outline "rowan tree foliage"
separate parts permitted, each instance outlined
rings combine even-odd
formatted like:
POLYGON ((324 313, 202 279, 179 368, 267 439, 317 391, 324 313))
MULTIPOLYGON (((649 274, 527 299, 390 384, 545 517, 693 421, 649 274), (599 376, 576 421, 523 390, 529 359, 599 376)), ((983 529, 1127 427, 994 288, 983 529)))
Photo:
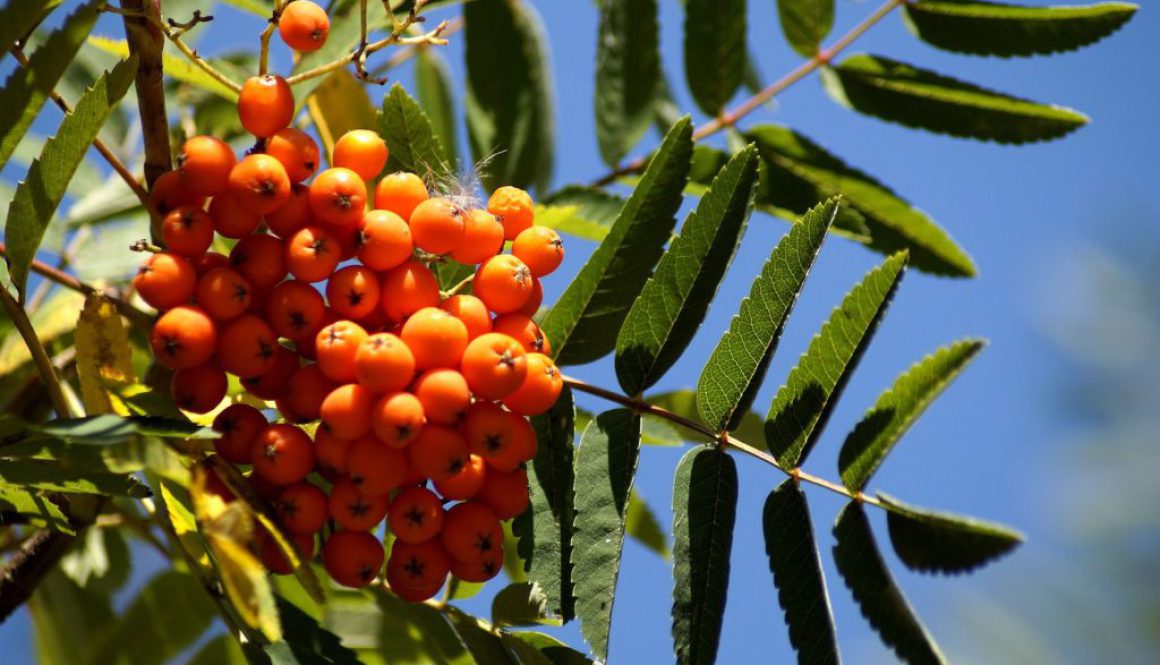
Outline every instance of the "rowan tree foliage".
MULTIPOLYGON (((770 83, 755 74, 746 0, 684 0, 683 62, 661 62, 657 0, 599 0, 593 142, 608 167, 582 183, 558 183, 551 41, 530 0, 331 0, 221 0, 217 2, 8 0, 0 9, 0 62, 10 71, 0 94, 0 164, 23 172, 15 183, 0 183, 5 209, 0 322, 0 618, 29 603, 40 661, 48 663, 163 663, 182 656, 217 621, 226 632, 192 655, 192 663, 585 663, 606 661, 623 543, 629 537, 672 556, 672 649, 679 664, 716 660, 732 557, 765 557, 798 663, 840 663, 829 593, 854 604, 886 644, 908 664, 946 661, 899 587, 867 513, 885 512, 889 544, 902 566, 923 573, 966 574, 1016 548, 1023 536, 1009 527, 912 504, 873 487, 874 474, 918 418, 986 346, 976 337, 921 351, 846 435, 836 462, 808 458, 908 271, 969 280, 977 272, 967 247, 886 184, 796 130, 763 119, 765 102, 815 73, 835 102, 858 113, 929 132, 1015 145, 1062 139, 1089 121, 1081 112, 945 76, 919 64, 855 50, 858 38, 884 20, 903 20, 916 39, 966 57, 1046 57, 1098 42, 1131 19, 1135 5, 1031 6, 975 0, 888 0, 865 13, 849 33, 833 37, 834 0, 777 0, 781 31, 800 59, 770 83), (304 283, 327 280, 328 310, 410 344, 412 361, 385 351, 343 381, 341 329, 328 345, 258 320, 230 339, 279 347, 294 366, 283 376, 231 345, 204 348, 188 367, 172 348, 203 323, 187 309, 233 318, 229 281, 182 294, 169 257, 226 253, 257 294, 262 261, 282 260, 279 237, 288 240, 287 271, 304 283), (533 414, 526 457, 459 456, 445 475, 442 456, 409 454, 419 476, 382 480, 383 494, 347 515, 334 513, 333 495, 365 496, 370 479, 325 466, 333 441, 367 435, 360 390, 416 395, 440 452, 469 427, 450 401, 460 395, 494 416, 533 414), (799 294, 824 244, 858 242, 882 261, 839 301, 768 406, 753 403, 799 294), (409 486, 429 477, 443 499, 488 506, 508 518, 490 617, 472 616, 458 602, 479 593, 477 540, 432 534, 415 516, 408 527, 375 527, 442 506, 409 486), (320 465, 276 472, 333 497, 314 527, 295 530, 313 512, 287 515, 285 495, 270 491, 269 461, 228 453, 218 417, 227 407, 258 412, 267 452, 307 441, 320 465), (342 165, 308 185, 309 215, 409 234, 402 255, 357 237, 357 268, 317 263, 325 229, 303 239, 286 203, 316 168, 342 165), (651 390, 684 354, 728 270, 752 273, 752 288, 704 363, 695 390, 660 393, 651 390), (739 463, 767 465, 769 491, 761 518, 766 552, 733 551, 739 463), (674 475, 668 534, 632 486, 653 445, 689 446, 674 475), (731 263, 752 214, 782 218, 787 228, 759 269, 731 263), (536 305, 529 283, 557 267, 558 235, 596 244, 586 262, 564 258, 571 278, 556 301, 536 305), (200 51, 190 41, 226 16, 254 27, 248 51, 200 51), (244 195, 242 180, 257 183, 239 212, 194 198, 176 222, 162 206, 177 186, 244 195), (119 608, 112 603, 144 547, 170 562, 119 608), (490 370, 491 353, 509 368, 525 354, 522 339, 546 383, 508 400, 521 381, 490 370), (211 358, 241 379, 189 396, 200 377, 180 373, 211 358), (598 387, 567 376, 568 365, 610 362, 620 385, 598 387), (486 472, 515 485, 492 494, 519 498, 510 514, 477 497, 486 472), (836 517, 812 513, 807 496, 818 490, 849 499, 836 517), (464 79, 454 78, 441 47, 454 39, 464 43, 464 79), (423 275, 431 275, 432 302, 455 315, 416 313, 423 275), (330 394, 309 413, 310 388, 328 380, 354 383, 330 394), (322 379, 287 383, 301 360, 317 357, 322 379), (450 349, 467 383, 431 376, 450 349), (368 280, 386 311, 342 295, 368 280), (565 644, 550 627, 578 621, 584 644, 565 644), (292 71, 272 72, 270 51, 294 48, 292 71), (133 274, 149 255, 164 279, 159 287, 133 274), (814 524, 833 520, 833 551, 820 551, 814 524), (383 84, 400 67, 413 67, 414 89, 383 84), (447 300, 470 293, 488 306, 479 315, 447 300), (608 403, 600 413, 576 407, 577 392, 608 403), (842 583, 825 582, 821 557, 833 557, 842 583), (697 108, 679 109, 672 92, 683 85, 697 108), (59 125, 48 139, 31 130, 50 115, 59 125), (470 327, 502 331, 476 348, 470 327), (534 315, 502 326, 488 312, 534 315), (245 159, 217 169, 216 149, 245 159), (509 264, 523 266, 519 284, 501 278, 509 264), (420 590, 403 583, 403 571, 433 584, 420 590), (279 74, 278 86, 250 89, 267 73, 279 74), (428 195, 442 202, 411 214, 428 195)), ((398 450, 376 443, 362 453, 374 475, 408 463, 398 450)), ((397 426, 411 403, 382 406, 397 426)), ((443 525, 474 520, 449 505, 443 525)), ((425 434, 394 433, 399 450, 425 434)))

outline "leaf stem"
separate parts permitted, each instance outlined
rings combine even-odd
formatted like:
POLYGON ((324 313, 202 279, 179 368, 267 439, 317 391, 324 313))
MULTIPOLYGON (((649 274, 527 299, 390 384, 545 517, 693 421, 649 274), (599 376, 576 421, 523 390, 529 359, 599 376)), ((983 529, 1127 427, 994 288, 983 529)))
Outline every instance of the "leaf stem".
POLYGON ((51 403, 59 418, 70 418, 72 414, 61 386, 60 380, 46 351, 28 317, 27 313, 7 289, 0 286, 0 302, 10 317, 28 349, 40 375, 51 403))

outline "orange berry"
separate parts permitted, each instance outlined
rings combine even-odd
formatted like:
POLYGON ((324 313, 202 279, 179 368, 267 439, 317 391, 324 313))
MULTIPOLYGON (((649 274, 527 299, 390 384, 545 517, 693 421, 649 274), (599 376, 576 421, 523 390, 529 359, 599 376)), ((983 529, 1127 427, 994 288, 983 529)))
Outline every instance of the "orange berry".
POLYGON ((460 372, 450 369, 433 369, 421 374, 414 384, 412 390, 423 406, 424 414, 429 422, 445 425, 454 425, 462 419, 470 403, 470 390, 467 382, 460 372))
POLYGON ((528 316, 519 312, 497 316, 493 323, 493 328, 496 332, 505 334, 518 341, 527 353, 550 353, 550 344, 542 329, 528 316))
POLYGON ((460 369, 475 397, 490 400, 499 400, 515 392, 524 382, 528 368, 525 359, 525 352, 519 342, 505 334, 492 332, 482 335, 471 342, 463 353, 460 369))
POLYGON ((277 339, 269 325, 262 319, 254 315, 246 315, 231 321, 224 323, 217 342, 217 356, 225 370, 239 377, 252 377, 260 375, 272 367, 277 346, 277 339))
POLYGON ((209 214, 212 219, 215 231, 224 237, 234 239, 240 239, 250 235, 258 229, 262 221, 262 216, 242 207, 238 202, 229 192, 225 191, 213 197, 209 207, 209 214))
POLYGON ((316 337, 316 348, 318 364, 324 375, 332 381, 348 383, 356 380, 355 358, 359 347, 367 336, 366 331, 356 323, 349 321, 338 321, 321 329, 316 337))
POLYGON ((252 154, 240 161, 230 172, 228 192, 235 200, 239 206, 255 215, 266 215, 276 210, 287 202, 290 196, 291 184, 285 169, 277 159, 265 154, 252 154))
POLYGON ((376 186, 374 194, 374 208, 393 212, 405 220, 409 220, 413 211, 418 204, 429 198, 428 190, 421 179, 413 173, 397 172, 383 177, 376 186))
POLYGON ((359 384, 344 384, 334 389, 323 401, 320 407, 321 427, 340 439, 353 440, 363 437, 370 432, 371 412, 375 399, 371 392, 359 384))
MULTIPOLYGON (((324 568, 333 580, 339 584, 352 588, 361 588, 370 584, 378 575, 383 566, 385 554, 382 544, 376 537, 364 531, 353 530, 351 531, 338 531, 330 535, 322 549, 322 557, 324 568)), ((303 1, 298 0, 291 5, 303 1)))
POLYGON ((514 471, 521 464, 534 458, 537 451, 537 440, 535 431, 528 420, 509 411, 504 411, 508 421, 508 438, 507 445, 503 447, 496 453, 485 457, 488 463, 492 468, 507 472, 514 471))
POLYGON ((330 168, 319 173, 310 186, 309 197, 312 210, 318 219, 333 225, 346 228, 356 228, 364 215, 367 195, 364 181, 355 172, 344 168, 330 168))
POLYGON ((562 374, 550 358, 542 353, 532 353, 527 355, 527 374, 521 386, 514 392, 503 399, 503 403, 514 413, 525 416, 541 415, 553 406, 558 398, 563 386, 562 374))
POLYGON ((481 503, 473 501, 467 501, 454 506, 446 512, 441 533, 441 541, 448 554, 460 561, 482 561, 488 559, 496 549, 503 547, 503 531, 498 518, 492 509, 481 503))
POLYGON ((529 504, 528 476, 525 469, 518 467, 510 472, 504 472, 493 469, 489 470, 475 499, 491 508, 499 519, 504 520, 511 519, 524 512, 529 504))
POLYGON ((463 322, 467 329, 469 341, 474 339, 492 330, 492 320, 486 306, 477 297, 470 295, 455 295, 442 302, 439 306, 442 310, 447 311, 463 322))
POLYGON ((270 232, 281 238, 289 238, 302 229, 314 223, 314 218, 309 202, 309 187, 301 183, 294 183, 291 188, 290 196, 283 205, 265 216, 265 221, 270 232))
POLYGON ((296 0, 285 5, 279 18, 278 24, 279 34, 286 45, 301 53, 308 53, 318 50, 325 44, 330 28, 330 22, 325 10, 310 0, 296 0))
POLYGON ((369 531, 379 524, 386 516, 390 500, 387 495, 373 496, 364 495, 350 478, 341 478, 334 483, 328 500, 330 516, 343 528, 354 531, 369 531))
POLYGON ((465 582, 478 583, 484 583, 496 577, 503 569, 504 552, 502 546, 494 549, 490 555, 481 561, 466 562, 452 559, 451 572, 455 577, 465 582))
POLYGON ((237 161, 232 149, 223 141, 214 137, 201 135, 192 137, 185 141, 176 160, 180 183, 188 191, 199 196, 215 196, 227 190, 230 174, 237 161))
POLYGON ((303 339, 307 335, 313 336, 320 328, 326 314, 326 308, 322 295, 313 287, 303 281, 287 280, 274 287, 267 302, 266 318, 275 332, 280 336, 293 340, 303 339))
POLYGON ((187 259, 172 253, 162 252, 150 255, 142 264, 133 279, 133 285, 144 301, 158 310, 167 310, 188 302, 194 293, 197 280, 195 270, 187 259))
POLYGON ((374 131, 362 129, 347 131, 335 144, 331 162, 333 166, 352 170, 364 180, 371 180, 377 177, 385 166, 389 154, 388 147, 383 139, 374 131))
POLYGON ((415 245, 419 248, 434 254, 446 254, 458 247, 464 235, 466 213, 463 209, 444 198, 432 198, 421 202, 414 209, 409 219, 410 226, 415 245))
POLYGON ((155 322, 151 337, 151 344, 155 358, 163 365, 171 369, 185 369, 204 364, 213 356, 217 337, 215 326, 211 318, 198 308, 186 306, 179 306, 167 311, 155 322))
POLYGON ((383 308, 387 316, 393 321, 402 322, 420 309, 437 306, 439 298, 439 285, 433 273, 417 259, 411 259, 401 265, 386 272, 383 278, 381 291, 383 308))
POLYGON ((420 370, 439 368, 452 368, 457 367, 468 343, 468 333, 465 324, 452 314, 441 309, 433 307, 426 307, 415 312, 404 324, 401 331, 401 339, 410 349, 414 356, 416 368, 420 370))
POLYGON ((292 425, 282 424, 273 424, 266 427, 254 440, 251 451, 254 473, 265 480, 277 485, 290 485, 304 479, 314 467, 313 447, 310 438, 300 429, 292 425))
POLYGON ((182 183, 179 173, 175 171, 166 171, 155 180, 149 191, 149 202, 163 216, 179 207, 186 206, 201 208, 205 205, 205 197, 187 189, 182 183))
POLYGON ((252 471, 248 479, 251 487, 260 497, 268 502, 275 501, 283 486, 272 482, 252 471))
POLYGON ((531 279, 532 283, 532 291, 527 302, 523 307, 519 308, 516 312, 531 317, 536 316, 539 310, 543 300, 543 294, 542 285, 539 279, 533 276, 531 279))
POLYGON ((552 229, 541 226, 533 226, 521 232, 514 241, 512 247, 512 254, 524 262, 535 277, 542 277, 556 270, 562 262, 564 257, 563 243, 559 235, 552 229))
POLYGON ((325 397, 338 386, 325 376, 317 364, 309 364, 300 368, 289 380, 288 391, 284 400, 294 413, 306 420, 313 420, 318 418, 321 405, 325 397))
POLYGON ((309 134, 297 128, 288 127, 276 131, 266 142, 265 153, 277 159, 284 167, 291 182, 296 184, 301 183, 314 174, 318 167, 320 160, 320 152, 317 144, 309 134))
POLYGON ((274 352, 273 361, 267 370, 258 375, 240 378, 240 382, 247 392, 263 400, 278 400, 283 398, 289 393, 289 383, 300 367, 300 355, 280 345, 276 345, 274 352))
POLYGON ((237 403, 226 408, 217 415, 213 423, 213 429, 221 435, 214 443, 216 451, 229 462, 236 464, 249 464, 252 458, 252 443, 268 424, 265 416, 256 408, 247 404, 237 403))
POLYGON ((387 564, 387 579, 393 593, 410 602, 419 602, 433 596, 443 585, 450 568, 451 559, 436 538, 422 543, 414 544, 398 541, 393 544, 391 554, 387 564))
POLYGON ((441 500, 431 491, 422 487, 410 487, 399 492, 392 501, 388 515, 388 527, 400 542, 415 544, 430 540, 438 534, 442 526, 444 511, 441 500))
POLYGON ((199 207, 183 206, 173 210, 163 218, 161 226, 162 239, 168 250, 185 257, 194 257, 204 254, 212 244, 214 232, 214 223, 208 214, 199 207))
POLYGON ((348 470, 350 449, 353 442, 337 438, 320 428, 316 431, 314 442, 316 461, 320 471, 336 474, 345 474, 348 470))
POLYGON ((356 240, 356 255, 363 264, 374 270, 386 270, 397 267, 412 257, 414 246, 410 227, 401 217, 392 212, 384 210, 371 210, 363 216, 356 240))
POLYGON ((525 306, 532 293, 534 279, 528 268, 519 258, 510 255, 502 254, 489 259, 479 267, 473 282, 473 291, 491 310, 499 314, 514 312, 525 306))
POLYGON ((375 402, 371 415, 371 424, 376 436, 382 443, 395 448, 401 448, 409 445, 425 427, 426 419, 422 404, 413 394, 406 392, 395 392, 384 395, 375 402))
POLYGON ((176 370, 171 381, 171 393, 175 403, 183 410, 195 413, 206 413, 214 409, 225 397, 228 387, 228 381, 225 373, 217 363, 211 361, 196 367, 176 370))
POLYGON ((248 78, 243 84, 238 99, 238 112, 241 123, 248 132, 260 138, 267 138, 275 134, 278 130, 288 127, 293 119, 295 103, 292 90, 284 78, 276 75, 267 74, 248 78))
POLYGON ((468 461, 458 473, 444 480, 435 482, 435 486, 440 495, 447 499, 454 500, 466 500, 476 496, 484 486, 486 471, 485 461, 480 456, 470 455, 468 461))
POLYGON ((290 533, 296 535, 309 535, 321 531, 328 517, 328 498, 321 489, 307 482, 300 482, 286 487, 280 492, 275 503, 275 508, 281 525, 290 533))
POLYGON ((472 454, 488 460, 506 455, 513 444, 514 436, 511 415, 495 402, 479 401, 470 406, 465 416, 462 429, 472 454))
POLYGON ((331 309, 339 316, 354 319, 360 319, 369 315, 380 306, 381 298, 378 277, 372 270, 363 266, 351 265, 337 271, 329 278, 326 289, 327 296, 331 309))
POLYGON ((199 276, 203 275, 214 268, 221 267, 229 268, 231 265, 228 257, 220 253, 211 251, 195 258, 191 262, 196 274, 199 276))
POLYGON ((326 279, 333 273, 341 259, 341 249, 337 239, 323 226, 307 226, 293 234, 285 243, 285 264, 289 272, 296 278, 305 282, 318 282, 326 279))
POLYGON ((378 393, 394 392, 404 389, 410 384, 415 372, 415 359, 410 348, 396 335, 389 333, 377 333, 368 336, 360 345, 355 356, 355 366, 357 381, 366 388, 378 393))
POLYGON ((451 477, 458 473, 468 461, 469 456, 466 441, 456 430, 445 426, 428 424, 407 449, 411 466, 425 477, 440 481, 451 477))
POLYGON ((491 196, 488 202, 488 211, 499 219, 504 228, 504 236, 506 240, 513 240, 523 231, 534 224, 534 211, 531 197, 524 190, 509 186, 505 186, 497 189, 491 196))
POLYGON ((501 251, 504 243, 504 234, 503 225, 491 214, 484 210, 475 209, 464 212, 464 234, 459 244, 449 254, 450 258, 465 265, 474 265, 482 262, 501 251))
POLYGON ((287 272, 282 241, 270 235, 259 234, 246 237, 239 241, 230 252, 230 260, 232 265, 249 283, 255 290, 272 287, 283 279, 287 272))
POLYGON ((196 289, 195 298, 197 305, 214 319, 223 320, 237 317, 247 311, 251 302, 251 289, 247 281, 235 271, 227 267, 212 268, 199 278, 196 289))
MULTIPOLYGON (((256 542, 263 564, 270 572, 280 575, 288 575, 293 573, 294 569, 283 553, 275 540, 264 529, 258 531, 256 542)), ((313 534, 297 535, 291 534, 290 538, 297 548, 303 560, 308 561, 313 558, 315 550, 315 539, 313 534)))
POLYGON ((406 453, 401 450, 385 445, 373 437, 364 437, 353 442, 349 450, 348 463, 350 479, 359 489, 362 494, 369 496, 383 496, 400 487, 409 470, 409 462, 406 453))

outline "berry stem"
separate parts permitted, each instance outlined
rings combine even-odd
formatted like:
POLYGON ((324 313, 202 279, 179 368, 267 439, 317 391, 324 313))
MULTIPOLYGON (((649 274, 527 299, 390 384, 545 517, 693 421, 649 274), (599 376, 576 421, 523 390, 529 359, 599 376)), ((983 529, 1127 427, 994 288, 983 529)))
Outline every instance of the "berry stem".
POLYGON ((274 6, 270 17, 265 28, 260 35, 259 72, 260 76, 268 74, 268 67, 270 44, 271 38, 279 23, 284 5, 284 0, 275 0, 274 6))

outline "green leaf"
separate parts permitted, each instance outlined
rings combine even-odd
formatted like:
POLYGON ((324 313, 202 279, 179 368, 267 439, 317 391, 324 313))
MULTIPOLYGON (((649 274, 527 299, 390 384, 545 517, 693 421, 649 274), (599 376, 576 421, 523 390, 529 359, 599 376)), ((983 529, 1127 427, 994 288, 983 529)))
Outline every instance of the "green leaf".
POLYGON ((572 543, 572 557, 576 615, 580 620, 581 632, 597 660, 606 660, 611 618, 623 544, 627 506, 635 474, 639 450, 640 418, 627 408, 603 412, 584 431, 576 458, 575 527, 572 543))
POLYGON ((38 527, 75 535, 75 529, 57 505, 44 496, 14 486, 0 486, 0 515, 5 515, 3 522, 23 522, 38 527))
POLYGON ((832 29, 834 18, 834 0, 777 0, 777 4, 782 30, 788 42, 795 51, 804 57, 813 57, 820 51, 822 42, 832 29))
POLYGON ((684 52, 686 77, 689 89, 697 105, 708 115, 716 117, 741 84, 745 69, 746 52, 746 0, 687 0, 684 29, 684 52))
POLYGON ((630 494, 628 506, 626 510, 626 534, 660 556, 664 559, 668 559, 670 555, 666 534, 652 509, 634 488, 630 494))
POLYGON ((549 599, 538 585, 528 582, 512 583, 499 591, 493 598, 491 608, 492 623, 498 626, 524 626, 545 625, 562 626, 562 619, 551 611, 549 599))
POLYGON ((607 164, 614 167, 634 147, 648 129, 652 119, 652 109, 660 74, 660 63, 657 0, 602 0, 599 35, 597 45, 595 98, 596 134, 602 157, 607 164))
POLYGON ((661 258, 654 275, 649 278, 624 320, 618 340, 615 366, 619 381, 626 394, 635 395, 652 386, 677 361, 702 323, 722 279, 738 248, 751 208, 757 173, 757 150, 750 146, 735 155, 720 172, 694 212, 683 223, 680 234, 661 258))
POLYGON ((711 355, 699 379, 697 390, 697 405, 702 421, 715 431, 734 430, 739 423, 741 415, 747 412, 762 381, 789 315, 838 209, 838 200, 832 199, 809 211, 776 246, 730 325, 711 355))
POLYGON ((223 634, 205 643, 189 661, 187 665, 248 665, 245 655, 237 639, 228 634, 223 634))
POLYGON ((483 665, 516 665, 516 661, 499 636, 486 629, 477 618, 466 613, 452 606, 447 614, 447 618, 470 655, 471 662, 483 665))
POLYGON ((729 575, 729 563, 738 494, 737 472, 734 459, 717 446, 702 446, 687 452, 678 465, 674 480, 673 502, 674 566, 673 619, 672 632, 677 662, 681 664, 710 664, 715 662, 725 607, 729 575))
POLYGON ((918 508, 904 503, 879 491, 878 495, 887 511, 887 521, 892 544, 899 557, 907 567, 917 571, 954 574, 968 572, 1007 554, 1024 541, 1024 535, 1003 525, 972 518, 918 508))
POLYGON ((219 0, 223 4, 231 6, 241 11, 247 12, 256 16, 263 17, 267 17, 269 13, 269 9, 259 0, 219 0))
POLYGON ((620 325, 662 254, 675 224, 675 214, 680 205, 692 150, 691 121, 687 116, 671 128, 659 150, 654 155, 640 182, 621 210, 609 233, 543 320, 542 326, 552 345, 558 364, 580 364, 593 361, 613 350, 620 325))
POLYGON ((1109 2, 1080 6, 1058 6, 1032 7, 972 0, 922 0, 904 5, 904 17, 908 26, 922 40, 936 47, 955 52, 1006 57, 1045 54, 1074 50, 1096 42, 1116 31, 1133 17, 1139 6, 1130 3, 1109 2))
POLYGON ((26 0, 19 3, 14 2, 8 3, 0 9, 0 61, 7 56, 15 44, 34 30, 55 7, 61 4, 62 0, 26 0))
POLYGON ((600 242, 607 236, 625 202, 623 198, 599 189, 577 185, 569 185, 545 198, 536 208, 535 215, 536 223, 579 238, 600 242))
POLYGON ((885 644, 893 649, 900 658, 911 665, 944 665, 946 660, 898 588, 879 552, 863 507, 852 501, 844 507, 834 526, 835 544, 834 555, 837 568, 867 621, 879 634, 885 644))
POLYGON ((453 167, 458 161, 457 151, 456 122, 452 75, 447 62, 438 50, 427 48, 418 50, 414 62, 414 71, 416 91, 419 101, 429 118, 440 143, 444 149, 446 160, 453 167))
POLYGON ((432 271, 435 275, 438 283, 441 290, 448 291, 465 279, 474 275, 475 271, 474 266, 465 265, 448 258, 444 258, 444 260, 436 263, 431 266, 432 271))
POLYGON ((131 563, 131 556, 128 544, 122 530, 106 528, 90 528, 84 530, 78 537, 73 546, 60 560, 60 571, 82 587, 104 594, 112 594, 121 588, 129 578, 131 563))
POLYGON ((329 161, 334 151, 334 147, 338 140, 349 131, 360 129, 372 129, 377 125, 376 110, 364 84, 349 70, 341 69, 326 76, 324 81, 307 102, 308 112, 319 137, 322 155, 329 161))
POLYGON ((456 632, 442 613, 427 605, 409 603, 381 590, 374 593, 378 608, 382 613, 380 628, 382 635, 376 656, 381 656, 382 662, 392 665, 477 665, 456 632))
POLYGON ((852 492, 862 491, 879 466, 908 429, 985 347, 986 341, 979 339, 967 339, 939 349, 913 365, 896 379, 893 385, 880 395, 874 405, 863 417, 846 438, 839 455, 839 471, 845 485, 852 492))
MULTIPOLYGON (((695 422, 702 422, 697 404, 697 396, 696 391, 686 389, 648 395, 646 401, 695 422)), ((764 420, 756 412, 749 410, 740 416, 738 425, 730 430, 736 438, 760 448, 764 442, 764 420)), ((686 440, 705 443, 710 441, 703 434, 687 429, 663 419, 655 419, 676 430, 686 440)), ((651 422, 653 418, 646 417, 645 422, 651 422)))
POLYGON ((464 600, 477 596, 484 587, 484 583, 466 582, 453 576, 448 579, 448 589, 447 596, 448 600, 464 600))
POLYGON ((384 99, 380 120, 380 133, 389 146, 388 172, 407 171, 438 180, 446 179, 452 175, 441 141, 435 133, 428 116, 414 99, 410 97, 400 84, 396 83, 384 99))
POLYGON ((539 651, 553 665, 593 665, 593 661, 586 656, 553 637, 543 633, 528 631, 521 631, 504 636, 511 640, 517 640, 539 651))
POLYGON ((960 137, 1014 144, 1020 144, 1059 138, 1088 123, 1089 117, 1069 108, 1038 103, 991 90, 884 57, 860 54, 849 57, 837 66, 823 70, 822 75, 826 90, 836 101, 856 111, 910 127, 960 137))
POLYGON ((550 178, 553 164, 554 134, 553 90, 546 35, 541 20, 531 4, 522 0, 475 0, 464 5, 466 79, 467 91, 465 101, 470 142, 475 162, 487 162, 481 179, 489 192, 504 184, 528 189, 532 184, 544 191, 550 178))
POLYGON ((574 450, 575 412, 571 390, 565 386, 553 407, 547 412, 531 419, 537 435, 537 453, 529 468, 530 507, 511 522, 511 530, 518 539, 518 553, 523 559, 529 580, 537 585, 549 599, 552 610, 566 621, 575 617, 575 602, 572 589, 572 550, 574 530, 574 450))
POLYGON ((12 280, 18 291, 23 294, 31 264, 48 225, 67 188, 68 184, 108 115, 127 91, 136 71, 137 61, 135 57, 118 64, 110 73, 102 75, 82 97, 71 114, 65 117, 56 135, 47 141, 41 154, 19 186, 9 206, 5 230, 9 268, 12 280))
POLYGON ((33 430, 48 437, 68 443, 103 446, 127 442, 136 435, 183 439, 190 438, 213 440, 219 435, 211 429, 189 422, 154 416, 142 416, 124 417, 108 414, 99 416, 58 420, 40 425, 31 426, 33 430))
POLYGON ((764 506, 763 525, 766 552, 792 645, 798 655, 798 662, 813 665, 841 663, 830 602, 805 495, 793 480, 787 480, 769 494, 764 506))
POLYGON ((868 273, 846 296, 817 334, 774 398, 766 418, 765 439, 769 450, 785 469, 797 468, 803 463, 820 436, 849 379, 856 369, 862 355, 868 346, 898 287, 905 270, 907 255, 905 251, 891 257, 868 273))
MULTIPOLYGON (((165 75, 174 79, 211 93, 230 102, 237 103, 238 94, 183 56, 163 51, 162 64, 165 75)), ((104 52, 126 59, 130 56, 130 49, 126 40, 120 40, 102 36, 94 35, 87 38, 88 44, 104 52)))
POLYGON ((253 651, 260 649, 273 665, 360 665, 361 662, 354 651, 343 645, 337 636, 320 625, 315 619, 298 607, 281 597, 275 597, 283 628, 283 640, 260 646, 254 645, 253 651))
MULTIPOLYGON (((90 0, 71 14, 59 29, 51 33, 29 58, 28 66, 15 69, 6 80, 0 94, 0 169, 4 166, 48 99, 95 23, 99 12, 96 6, 103 3, 90 0)), ((19 14, 29 8, 21 2, 19 14)))
POLYGON ((212 604, 205 590, 191 574, 166 571, 158 574, 148 581, 114 625, 104 633, 100 645, 87 661, 94 663, 131 663, 135 665, 160 665, 183 652, 209 627, 215 615, 212 604))
POLYGON ((911 265, 920 270, 946 276, 974 276, 977 270, 971 259, 944 230, 926 215, 869 175, 852 168, 814 142, 786 127, 775 125, 763 125, 749 130, 747 137, 757 143, 766 171, 760 198, 799 215, 817 202, 831 196, 842 195, 844 203, 835 227, 848 209, 854 211, 870 234, 869 247, 884 254, 891 254, 902 249, 910 250, 911 265))
POLYGON ((152 496, 150 489, 131 476, 99 473, 80 473, 52 463, 34 460, 24 460, 16 461, 0 460, 0 484, 22 487, 36 490, 83 494, 99 494, 127 496, 137 498, 152 496))
POLYGON ((109 596, 87 587, 82 587, 59 570, 51 570, 39 583, 29 602, 36 650, 36 662, 42 665, 74 665, 88 662, 96 645, 114 623, 116 619, 109 596))

